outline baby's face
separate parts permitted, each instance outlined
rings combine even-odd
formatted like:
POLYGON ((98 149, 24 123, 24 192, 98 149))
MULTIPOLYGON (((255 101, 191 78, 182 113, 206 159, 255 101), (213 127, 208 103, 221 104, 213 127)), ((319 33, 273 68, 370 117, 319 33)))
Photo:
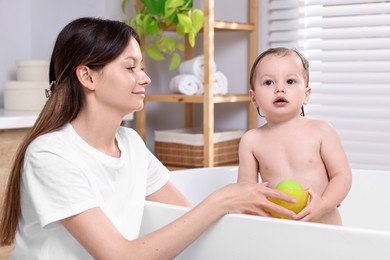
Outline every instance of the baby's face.
POLYGON ((296 115, 300 114, 302 105, 307 103, 310 92, 310 88, 306 87, 305 73, 301 59, 294 53, 286 55, 269 55, 265 57, 258 63, 254 80, 254 90, 251 91, 252 100, 266 118, 269 116, 296 115))

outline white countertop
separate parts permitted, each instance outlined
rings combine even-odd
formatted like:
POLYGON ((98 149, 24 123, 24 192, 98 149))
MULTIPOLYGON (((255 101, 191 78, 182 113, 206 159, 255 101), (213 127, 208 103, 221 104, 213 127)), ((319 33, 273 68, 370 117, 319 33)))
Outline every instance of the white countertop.
MULTIPOLYGON (((28 128, 32 127, 38 117, 39 111, 12 111, 8 110, 0 109, 0 130, 3 129, 11 129, 24 128, 28 128)), ((124 117, 124 121, 132 120, 133 118, 133 113, 130 113, 124 117)))
POLYGON ((0 129, 8 129, 27 128, 32 127, 38 117, 39 111, 12 111, 1 109, 0 110, 0 129))

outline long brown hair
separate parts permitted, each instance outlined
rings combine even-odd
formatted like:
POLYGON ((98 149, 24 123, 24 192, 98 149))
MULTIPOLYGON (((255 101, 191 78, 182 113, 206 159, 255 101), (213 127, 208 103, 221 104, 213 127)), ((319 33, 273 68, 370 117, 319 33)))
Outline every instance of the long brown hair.
POLYGON ((75 119, 85 102, 85 96, 79 81, 76 75, 76 68, 81 65, 85 65, 94 70, 100 70, 108 63, 112 61, 120 55, 128 44, 130 39, 133 38, 140 42, 139 38, 134 29, 122 22, 95 18, 86 17, 75 20, 66 25, 59 34, 55 43, 50 62, 49 73, 50 88, 48 92, 49 97, 37 120, 31 130, 27 135, 18 150, 14 159, 7 185, 0 220, 0 245, 10 245, 14 240, 19 218, 21 211, 20 187, 25 153, 30 143, 39 136, 58 129, 75 119))

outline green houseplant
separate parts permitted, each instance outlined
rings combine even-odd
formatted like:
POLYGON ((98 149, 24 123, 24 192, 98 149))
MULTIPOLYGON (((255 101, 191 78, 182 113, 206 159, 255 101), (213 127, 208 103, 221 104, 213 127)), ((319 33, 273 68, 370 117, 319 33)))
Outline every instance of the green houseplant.
MULTIPOLYGON (((184 45, 182 42, 183 37, 188 37, 188 41, 191 47, 195 47, 195 39, 197 34, 201 29, 203 25, 204 14, 201 10, 193 8, 193 0, 139 0, 142 4, 141 8, 137 8, 136 15, 125 20, 126 23, 134 27, 138 34, 145 39, 146 54, 154 60, 164 60, 169 56, 171 57, 169 70, 173 70, 179 66, 181 62, 181 57, 178 51, 184 52, 184 45), (171 36, 167 36, 167 28, 175 28, 177 39, 171 36)), ((126 6, 129 0, 122 0, 122 12, 126 13, 126 6)))

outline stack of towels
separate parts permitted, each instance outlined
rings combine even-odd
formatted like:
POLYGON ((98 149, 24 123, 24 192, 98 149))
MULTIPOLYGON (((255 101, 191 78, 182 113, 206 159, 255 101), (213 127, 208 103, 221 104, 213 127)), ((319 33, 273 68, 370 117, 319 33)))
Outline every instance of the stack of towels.
MULTIPOLYGON (((171 91, 176 93, 180 93, 186 95, 202 95, 204 92, 204 56, 198 56, 194 58, 183 62, 182 62, 179 69, 180 74, 173 77, 170 81, 169 86, 171 91)), ((216 70, 216 65, 214 61, 213 68, 214 82, 213 87, 213 91, 214 95, 222 95, 228 93, 228 82, 226 76, 221 72, 216 70)))

